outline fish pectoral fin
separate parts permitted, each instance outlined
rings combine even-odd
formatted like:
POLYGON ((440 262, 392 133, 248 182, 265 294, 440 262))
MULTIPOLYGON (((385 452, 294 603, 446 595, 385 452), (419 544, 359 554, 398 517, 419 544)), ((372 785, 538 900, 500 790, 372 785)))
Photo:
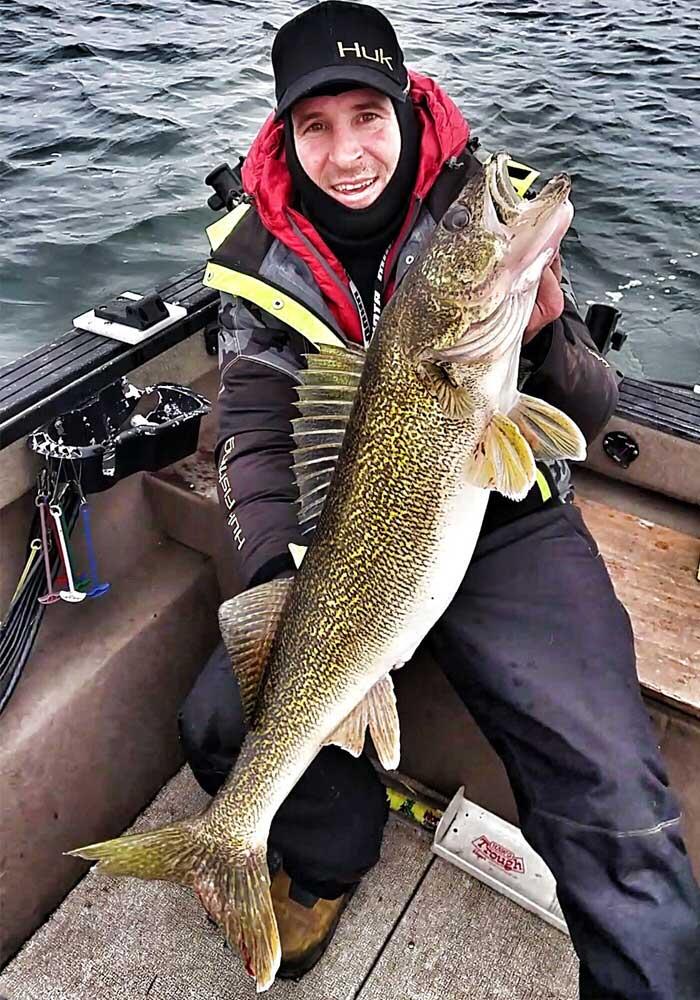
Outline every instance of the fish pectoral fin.
POLYGON ((465 474, 467 481, 473 485, 488 489, 494 489, 510 499, 517 500, 523 499, 535 481, 536 473, 535 464, 531 448, 514 422, 507 417, 497 413, 491 419, 484 434, 466 463, 465 474))
POLYGON ((393 681, 388 673, 374 685, 362 700, 325 742, 324 745, 336 744, 357 757, 362 753, 368 728, 382 766, 388 770, 394 770, 398 767, 400 758, 400 730, 393 681))
POLYGON ((430 393, 439 403, 447 417, 452 419, 467 420, 472 416, 474 409, 473 397, 466 388, 457 386, 451 381, 443 368, 433 362, 423 360, 418 365, 417 372, 419 377, 430 393))
POLYGON ((244 717, 247 725, 251 724, 272 642, 277 631, 294 578, 282 578, 259 585, 221 604, 218 615, 221 634, 232 664, 233 671, 238 681, 244 717))
POLYGON ((586 456, 586 441, 578 427, 569 417, 556 407, 544 401, 526 394, 520 394, 516 404, 509 414, 509 418, 514 421, 527 441, 536 459, 543 460, 565 459, 583 461, 586 456))
POLYGON ((394 770, 398 768, 400 759, 400 728, 393 681, 390 675, 386 674, 372 688, 365 700, 369 700, 369 730, 381 764, 387 770, 394 770))

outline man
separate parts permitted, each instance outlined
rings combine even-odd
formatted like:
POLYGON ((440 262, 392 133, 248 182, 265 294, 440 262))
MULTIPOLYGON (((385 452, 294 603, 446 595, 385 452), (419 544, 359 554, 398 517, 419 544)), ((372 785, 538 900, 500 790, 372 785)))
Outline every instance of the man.
MULTIPOLYGON (((300 542, 290 462, 295 391, 308 341, 325 330, 349 343, 368 343, 380 313, 465 180, 481 168, 470 147, 468 123, 436 83, 406 69, 392 26, 376 9, 332 0, 306 10, 279 30, 272 51, 278 107, 253 143, 242 174, 248 202, 214 224, 207 282, 221 291, 220 434, 216 453, 222 502, 245 588, 294 572, 287 543, 300 542)), ((679 815, 638 689, 630 624, 578 512, 566 499, 568 488, 561 470, 542 465, 530 495, 516 504, 494 493, 471 565, 453 603, 427 639, 432 652, 508 768, 525 836, 546 860, 558 881, 559 896, 581 964, 580 993, 585 999, 684 1000, 700 997, 699 901, 679 829, 679 815)), ((270 837, 274 902, 283 946, 282 976, 299 976, 316 962, 358 880, 377 861, 386 811, 384 792, 369 762, 331 746, 322 750, 274 819, 270 837)), ((572 303, 561 293, 559 264, 546 270, 523 340, 522 365, 527 390, 567 411, 591 441, 612 414, 618 393, 614 373, 598 354, 572 303)), ((182 710, 181 728, 188 759, 201 785, 213 795, 224 780, 243 737, 237 691, 229 665, 220 650, 206 666, 182 710)))

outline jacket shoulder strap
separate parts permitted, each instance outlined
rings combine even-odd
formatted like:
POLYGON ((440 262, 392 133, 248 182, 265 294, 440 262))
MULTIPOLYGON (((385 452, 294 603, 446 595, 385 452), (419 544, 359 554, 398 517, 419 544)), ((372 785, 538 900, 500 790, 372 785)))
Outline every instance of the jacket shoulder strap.
POLYGON ((207 227, 205 231, 211 247, 212 251, 217 250, 228 236, 231 234, 251 208, 251 205, 247 203, 240 203, 222 217, 207 227))
POLYGON ((345 343, 322 319, 287 292, 276 285, 255 275, 210 260, 206 268, 203 283, 207 286, 232 295, 251 303, 277 319, 315 345, 329 345, 342 348, 346 347, 345 343))
POLYGON ((253 205, 245 202, 238 205, 207 229, 212 249, 206 268, 203 282, 205 286, 230 294, 256 306, 316 345, 324 344, 345 348, 345 343, 326 322, 284 289, 270 280, 261 278, 258 272, 266 254, 274 241, 273 235, 266 229, 253 205))

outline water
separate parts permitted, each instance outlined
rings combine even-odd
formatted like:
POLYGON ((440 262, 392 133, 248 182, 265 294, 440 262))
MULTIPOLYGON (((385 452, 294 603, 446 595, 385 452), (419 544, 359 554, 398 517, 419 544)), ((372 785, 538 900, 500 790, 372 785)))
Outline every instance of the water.
MULTIPOLYGON (((0 56, 4 93, 0 109, 0 364, 66 332, 73 317, 111 294, 128 289, 141 291, 206 257, 204 227, 216 217, 206 208, 205 174, 218 163, 244 152, 274 102, 269 53, 275 29, 308 4, 161 0, 0 0, 0 56)), ((502 147, 548 174, 563 168, 573 175, 576 217, 564 248, 583 311, 588 300, 615 302, 622 310, 629 341, 617 363, 629 374, 681 380, 700 379, 700 325, 697 316, 700 281, 700 10, 696 0, 571 0, 560 14, 543 0, 485 0, 455 3, 388 0, 381 5, 395 25, 409 65, 438 79, 458 103, 487 148, 502 147)))

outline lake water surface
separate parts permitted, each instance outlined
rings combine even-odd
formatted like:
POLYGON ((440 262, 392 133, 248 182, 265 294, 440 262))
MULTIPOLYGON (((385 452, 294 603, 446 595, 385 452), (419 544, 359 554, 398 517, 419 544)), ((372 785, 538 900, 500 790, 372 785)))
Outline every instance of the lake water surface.
MULTIPOLYGON (((274 105, 269 52, 276 28, 308 4, 165 0, 0 0, 0 58, 3 76, 0 129, 0 365, 65 332, 74 317, 107 296, 127 289, 142 291, 207 256, 204 227, 216 217, 206 207, 205 174, 223 159, 235 164, 274 105)), ((626 373, 700 382, 700 69, 700 5, 694 0, 570 0, 561 14, 540 0, 489 0, 453 3, 388 0, 380 6, 393 22, 410 66, 439 80, 459 105, 486 147, 502 147, 547 174, 563 169, 571 173, 576 216, 564 248, 583 313, 589 300, 615 302, 622 310, 629 341, 617 363, 626 373)))

